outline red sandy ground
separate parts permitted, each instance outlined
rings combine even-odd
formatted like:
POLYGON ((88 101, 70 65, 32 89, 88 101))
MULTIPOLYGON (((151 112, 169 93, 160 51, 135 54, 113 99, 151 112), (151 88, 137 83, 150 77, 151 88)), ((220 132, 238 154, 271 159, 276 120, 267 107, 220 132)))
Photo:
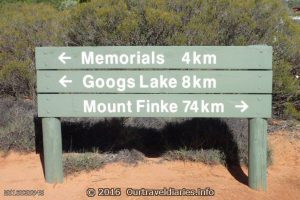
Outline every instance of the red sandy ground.
MULTIPOLYGON (((110 164, 101 169, 87 173, 81 173, 76 176, 70 176, 66 178, 63 184, 46 184, 44 181, 43 172, 39 156, 35 153, 23 155, 12 153, 5 157, 0 157, 0 199, 49 199, 53 200, 82 199, 183 199, 241 199, 245 200, 250 199, 263 199, 300 200, 300 140, 292 137, 286 132, 277 132, 268 137, 273 150, 273 165, 268 168, 268 187, 267 192, 260 192, 249 189, 246 185, 241 183, 232 176, 224 166, 210 166, 199 163, 183 162, 158 162, 158 159, 150 159, 146 162, 141 163, 136 166, 130 166, 120 163, 110 164), (128 197, 124 194, 127 187, 138 188, 161 188, 165 187, 182 188, 202 188, 209 187, 215 189, 215 197, 128 197), (86 195, 86 189, 90 187, 121 187, 123 193, 121 197, 100 197, 88 198, 86 195), (43 189, 46 194, 42 197, 23 197, 3 196, 4 189, 43 189)), ((247 169, 243 166, 243 170, 247 175, 247 169)))

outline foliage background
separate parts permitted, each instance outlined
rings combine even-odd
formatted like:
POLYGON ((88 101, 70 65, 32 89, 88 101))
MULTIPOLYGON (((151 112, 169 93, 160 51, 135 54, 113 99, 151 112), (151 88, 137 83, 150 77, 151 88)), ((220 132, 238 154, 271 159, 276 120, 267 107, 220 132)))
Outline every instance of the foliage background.
POLYGON ((293 7, 297 7, 295 6, 299 7, 300 5, 300 0, 285 0, 288 5, 288 6, 292 8, 293 7))
POLYGON ((80 46, 87 45, 92 46, 115 45, 251 45, 264 44, 273 46, 274 50, 273 68, 274 72, 273 95, 273 114, 278 117, 292 117, 299 118, 300 102, 300 77, 300 54, 300 25, 290 20, 288 7, 283 1, 265 0, 247 0, 243 1, 221 0, 217 1, 209 0, 191 0, 187 1, 175 0, 96 0, 88 2, 68 0, 64 1, 52 0, 26 0, 22 1, 12 0, 5 1, 1 0, 0 6, 0 95, 22 98, 26 96, 35 99, 35 78, 34 47, 39 46, 80 46))

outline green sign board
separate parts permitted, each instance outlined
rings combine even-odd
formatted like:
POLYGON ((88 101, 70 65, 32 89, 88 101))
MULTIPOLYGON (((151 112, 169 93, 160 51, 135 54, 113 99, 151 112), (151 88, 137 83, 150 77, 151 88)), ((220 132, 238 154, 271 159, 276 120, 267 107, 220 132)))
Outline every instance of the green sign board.
POLYGON ((228 47, 178 46, 132 46, 128 47, 108 46, 106 47, 40 47, 36 49, 37 84, 38 100, 38 114, 42 117, 241 117, 245 118, 254 117, 271 118, 272 69, 272 48, 268 46, 228 47), (155 111, 147 109, 147 106, 160 107, 155 111), (110 106, 119 108, 109 112, 110 106), (171 106, 174 110, 164 107, 171 106), (138 110, 142 106, 146 109, 138 110), (92 109, 91 113, 86 111, 92 109), (144 101, 145 105, 140 105, 144 101))
POLYGON ((89 71, 88 70, 80 71, 60 70, 58 71, 41 70, 37 72, 37 89, 38 93, 65 93, 63 92, 82 93, 272 93, 272 71, 239 71, 217 70, 213 71, 185 70, 166 70, 152 71, 131 70, 89 71))
POLYGON ((250 118, 258 116, 263 118, 267 118, 271 116, 271 95, 229 95, 213 94, 209 95, 201 94, 118 94, 72 94, 40 94, 38 99, 39 109, 39 115, 45 117, 53 117, 57 116, 64 117, 146 117, 231 117, 250 118))
POLYGON ((38 104, 38 116, 43 118, 43 139, 45 170, 45 179, 51 183, 62 182, 63 178, 61 134, 61 124, 58 117, 188 117, 249 118, 249 187, 256 189, 266 189, 267 143, 267 123, 265 118, 271 118, 272 102, 272 47, 266 46, 177 46, 106 46, 102 47, 36 47, 37 88, 38 104))
POLYGON ((154 69, 215 69, 272 69, 272 48, 268 46, 254 46, 242 47, 230 46, 228 47, 216 46, 134 46, 105 46, 101 47, 42 47, 36 48, 36 69, 112 69, 143 69, 147 68, 154 69))

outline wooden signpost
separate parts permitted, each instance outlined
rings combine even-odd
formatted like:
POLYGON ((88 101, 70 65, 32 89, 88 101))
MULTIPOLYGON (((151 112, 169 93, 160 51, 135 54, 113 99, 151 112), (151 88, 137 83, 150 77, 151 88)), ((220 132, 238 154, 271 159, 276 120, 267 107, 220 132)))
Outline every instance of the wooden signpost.
POLYGON ((38 116, 42 117, 44 150, 45 170, 46 181, 50 183, 63 182, 61 128, 59 117, 170 117, 249 118, 249 187, 258 190, 266 190, 267 156, 267 124, 266 119, 271 117, 272 103, 272 47, 264 46, 229 47, 189 46, 106 46, 102 47, 36 47, 36 56, 38 105, 38 116))

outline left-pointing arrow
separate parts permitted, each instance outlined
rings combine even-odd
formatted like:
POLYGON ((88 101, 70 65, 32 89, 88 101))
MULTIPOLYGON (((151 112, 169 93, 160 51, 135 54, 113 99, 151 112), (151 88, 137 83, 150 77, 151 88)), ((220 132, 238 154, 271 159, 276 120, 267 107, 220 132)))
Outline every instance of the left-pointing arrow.
POLYGON ((66 61, 64 61, 72 58, 70 56, 66 56, 66 53, 64 52, 61 54, 60 55, 58 58, 63 64, 66 64, 66 61))
POLYGON ((72 80, 68 80, 66 79, 67 77, 65 74, 59 81, 59 82, 63 87, 67 87, 67 84, 65 83, 72 83, 72 80))

